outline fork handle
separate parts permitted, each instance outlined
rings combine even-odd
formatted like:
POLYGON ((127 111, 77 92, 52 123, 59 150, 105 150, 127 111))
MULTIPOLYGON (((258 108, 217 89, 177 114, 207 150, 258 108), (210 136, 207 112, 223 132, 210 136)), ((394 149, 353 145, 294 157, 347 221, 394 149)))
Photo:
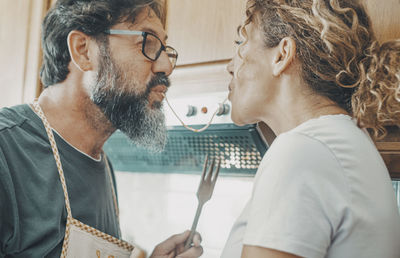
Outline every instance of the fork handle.
POLYGON ((192 225, 190 234, 188 239, 186 240, 184 248, 185 251, 190 248, 193 240, 194 235, 196 231, 196 229, 198 222, 204 203, 200 202, 199 201, 197 208, 196 214, 194 218, 193 224, 192 225))

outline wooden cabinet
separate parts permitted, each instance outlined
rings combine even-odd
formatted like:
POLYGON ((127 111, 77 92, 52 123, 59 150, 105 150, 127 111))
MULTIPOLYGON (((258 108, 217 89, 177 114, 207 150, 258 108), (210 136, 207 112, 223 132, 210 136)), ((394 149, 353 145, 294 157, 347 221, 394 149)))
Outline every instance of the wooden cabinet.
POLYGON ((179 54, 177 63, 177 67, 170 77, 172 86, 168 92, 168 97, 177 97, 185 95, 202 94, 209 92, 216 92, 227 91, 231 77, 226 70, 226 66, 228 62, 234 55, 234 42, 237 37, 237 27, 241 24, 243 16, 245 12, 246 0, 165 0, 166 12, 165 27, 168 34, 167 44, 175 47, 179 54))
MULTIPOLYGON (((237 26, 241 23, 243 15, 245 11, 246 0, 166 0, 166 29, 169 36, 168 44, 176 48, 179 54, 177 65, 184 65, 211 62, 230 59, 232 57, 234 49, 233 42, 235 38, 237 26)), ((400 38, 399 20, 400 8, 400 0, 385 0, 384 2, 376 0, 365 0, 365 5, 373 22, 373 27, 378 38, 381 42, 395 38, 400 38)))
MULTIPOLYGON (((378 40, 382 43, 389 40, 400 38, 400 0, 387 0, 383 1, 373 0, 366 0, 365 3, 372 22, 373 27, 378 40)), ((382 156, 388 168, 392 178, 400 178, 400 128, 396 126, 387 127, 389 133, 384 139, 377 141, 376 145, 382 156)))
POLYGON ((387 127, 388 135, 383 139, 376 142, 376 145, 382 156, 388 168, 392 178, 400 179, 400 128, 396 126, 387 127))
POLYGON ((179 55, 177 65, 183 65, 210 62, 229 59, 233 56, 234 50, 234 42, 236 35, 236 28, 241 23, 245 8, 246 0, 166 0, 166 29, 169 37, 168 44, 172 46, 178 51, 179 55))
POLYGON ((37 0, 33 1, 19 0, 2 0, 0 3, 0 61, 0 107, 9 106, 29 101, 36 97, 38 92, 39 78, 39 71, 41 55, 40 44, 40 32, 42 19, 48 7, 48 0, 37 0))
POLYGON ((365 0, 365 5, 367 9, 369 15, 372 21, 372 25, 375 33, 377 37, 380 42, 384 42, 393 39, 400 38, 400 0, 386 0, 382 1, 376 0, 365 0))

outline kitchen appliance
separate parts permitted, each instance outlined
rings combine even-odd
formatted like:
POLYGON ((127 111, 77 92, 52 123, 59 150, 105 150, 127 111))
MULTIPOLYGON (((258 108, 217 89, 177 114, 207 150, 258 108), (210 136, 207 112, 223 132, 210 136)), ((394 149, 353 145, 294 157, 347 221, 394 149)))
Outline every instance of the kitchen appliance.
POLYGON ((164 151, 160 153, 152 153, 141 147, 133 145, 119 130, 111 136, 104 146, 105 151, 112 161, 115 170, 119 171, 142 172, 181 173, 199 173, 202 168, 202 163, 207 153, 210 158, 214 157, 221 161, 221 175, 251 175, 255 173, 262 158, 274 137, 273 133, 265 125, 257 124, 242 126, 238 126, 233 123, 230 116, 231 110, 231 103, 223 103, 229 92, 214 92, 210 94, 199 94, 195 96, 169 99, 171 105, 182 120, 188 125, 195 128, 200 128, 207 124, 216 110, 213 122, 207 130, 198 133, 187 130, 174 115, 170 108, 164 103, 168 133, 168 141, 164 151))

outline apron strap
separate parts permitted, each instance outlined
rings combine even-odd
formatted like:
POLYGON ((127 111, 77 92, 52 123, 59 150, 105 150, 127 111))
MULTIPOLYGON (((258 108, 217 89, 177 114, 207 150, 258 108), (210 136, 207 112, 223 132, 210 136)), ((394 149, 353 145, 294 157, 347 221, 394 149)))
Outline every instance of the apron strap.
MULTIPOLYGON (((47 120, 37 100, 36 99, 33 103, 34 109, 41 119, 45 127, 53 153, 56 163, 64 194, 67 213, 69 218, 73 218, 70 206, 69 197, 63 170, 59 153, 54 136, 53 132, 50 125, 47 120)), ((119 210, 117 201, 116 194, 112 178, 110 166, 106 155, 104 153, 103 157, 105 161, 106 166, 109 177, 113 199, 115 212, 117 217, 119 235, 121 236, 120 226, 119 221, 119 210)))
POLYGON ((119 217, 119 209, 117 200, 116 195, 116 193, 112 177, 111 172, 110 166, 108 160, 108 159, 105 153, 104 153, 103 157, 105 160, 106 165, 108 174, 109 176, 111 187, 113 198, 114 203, 115 211, 117 218, 118 226, 119 236, 121 236, 120 224, 119 217))
POLYGON ((56 143, 54 137, 52 130, 37 100, 36 99, 33 103, 33 105, 34 109, 41 119, 45 127, 49 140, 56 163, 57 166, 60 179, 64 194, 66 208, 68 217, 72 219, 72 214, 71 210, 70 205, 66 183, 63 170, 61 163, 61 161, 56 143))

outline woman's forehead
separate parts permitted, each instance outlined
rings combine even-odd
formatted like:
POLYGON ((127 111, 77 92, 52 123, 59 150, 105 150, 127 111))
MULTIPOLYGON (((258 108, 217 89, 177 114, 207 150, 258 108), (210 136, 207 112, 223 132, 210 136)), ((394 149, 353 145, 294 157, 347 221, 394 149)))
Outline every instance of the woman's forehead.
POLYGON ((242 36, 244 34, 248 34, 246 35, 256 32, 254 31, 258 29, 258 27, 252 20, 251 22, 238 26, 237 30, 239 35, 242 36))

